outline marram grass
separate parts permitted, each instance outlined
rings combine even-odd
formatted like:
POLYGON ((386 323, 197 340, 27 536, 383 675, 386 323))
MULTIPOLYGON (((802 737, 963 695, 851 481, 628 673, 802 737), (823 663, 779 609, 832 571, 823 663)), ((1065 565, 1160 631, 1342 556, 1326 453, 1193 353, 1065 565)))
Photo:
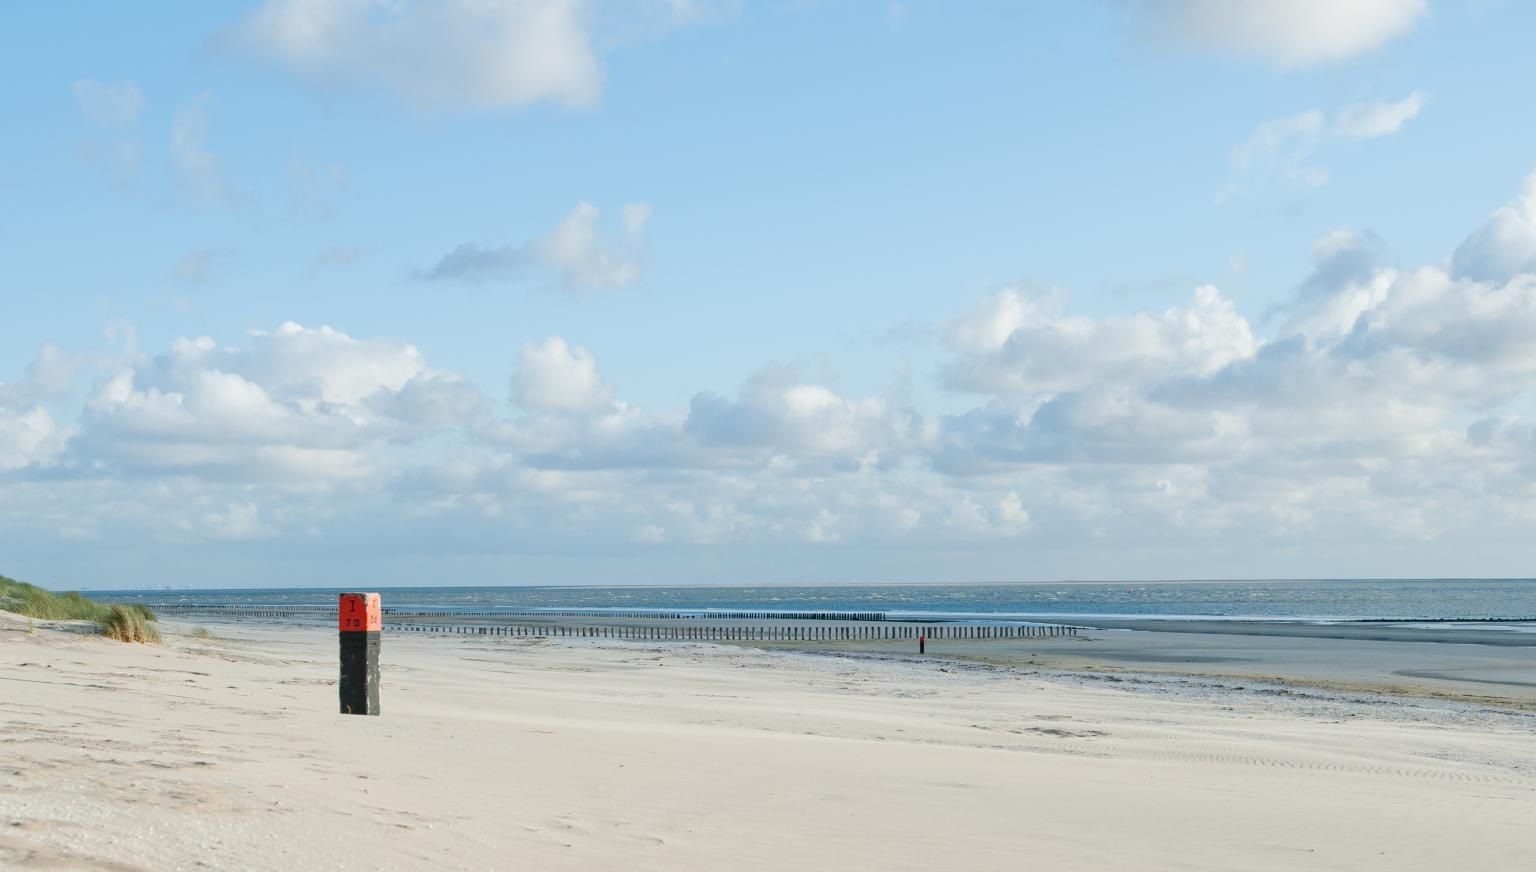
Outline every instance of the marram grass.
POLYGON ((130 642, 158 642, 161 636, 154 624, 157 618, 153 611, 141 604, 123 605, 108 605, 91 600, 76 592, 57 594, 30 584, 0 575, 0 608, 35 619, 46 620, 84 620, 96 622, 109 637, 130 642))
POLYGON ((157 643, 161 640, 160 634, 152 619, 145 616, 147 609, 132 606, 112 605, 105 620, 102 624, 105 636, 125 642, 157 643))

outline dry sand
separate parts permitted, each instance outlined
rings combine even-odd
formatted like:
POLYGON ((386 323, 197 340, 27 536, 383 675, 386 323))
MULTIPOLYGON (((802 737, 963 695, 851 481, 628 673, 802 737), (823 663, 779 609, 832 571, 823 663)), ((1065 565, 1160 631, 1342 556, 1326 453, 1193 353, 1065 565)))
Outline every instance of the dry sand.
POLYGON ((46 629, 31 633, 13 618, 0 625, 0 867, 67 869, 1023 869, 1524 869, 1532 864, 1530 822, 1536 819, 1536 743, 1532 715, 1447 702, 1228 687, 1183 679, 1086 678, 933 660, 860 659, 707 645, 387 636, 382 718, 336 715, 336 639, 330 630, 215 626, 216 640, 169 635, 165 646, 128 645, 46 629))

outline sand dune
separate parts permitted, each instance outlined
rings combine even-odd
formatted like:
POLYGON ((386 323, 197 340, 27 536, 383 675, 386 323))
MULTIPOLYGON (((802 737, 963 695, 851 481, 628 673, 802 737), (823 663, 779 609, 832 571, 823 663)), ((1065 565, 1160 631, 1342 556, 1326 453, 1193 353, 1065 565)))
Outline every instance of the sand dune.
POLYGON ((1529 715, 1437 702, 1190 689, 1165 682, 1096 681, 939 661, 866 660, 698 645, 388 637, 381 718, 336 715, 336 641, 330 631, 220 627, 213 641, 170 635, 165 646, 133 646, 46 630, 30 633, 14 621, 0 627, 0 867, 103 869, 946 869, 1516 869, 1529 865, 1529 823, 1536 814, 1536 749, 1529 715))

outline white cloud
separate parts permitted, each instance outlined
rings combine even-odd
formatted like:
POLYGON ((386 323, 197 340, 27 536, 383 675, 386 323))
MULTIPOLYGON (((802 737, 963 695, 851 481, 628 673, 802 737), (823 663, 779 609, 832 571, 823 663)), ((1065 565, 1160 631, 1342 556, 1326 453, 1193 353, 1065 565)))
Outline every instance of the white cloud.
POLYGON ((26 375, 20 380, 8 383, 0 382, 0 472, 47 466, 60 455, 71 433, 70 428, 59 423, 46 405, 67 395, 86 361, 51 344, 45 344, 28 367, 26 375))
POLYGON ((868 470, 894 467, 934 438, 933 422, 887 397, 847 398, 826 386, 805 381, 791 368, 768 368, 747 381, 734 400, 705 391, 694 396, 686 413, 648 414, 618 399, 591 353, 555 337, 523 348, 512 382, 512 397, 524 414, 483 428, 480 435, 533 468, 564 470, 726 470, 766 465, 783 470, 868 470))
POLYGON ((595 358, 585 348, 569 346, 561 337, 552 337, 541 343, 531 343, 523 347, 512 381, 512 394, 515 401, 528 409, 544 411, 589 412, 612 408, 614 391, 599 374, 595 358))
POLYGON ((87 357, 69 353, 53 343, 45 343, 27 368, 26 374, 21 380, 9 383, 0 382, 0 406, 7 406, 13 409, 29 405, 40 404, 67 394, 73 387, 78 375, 90 362, 87 357))
POLYGON ((1310 110, 1296 114, 1260 123, 1244 142, 1232 150, 1231 163, 1238 169, 1245 170, 1257 167, 1276 167, 1295 164, 1313 149, 1327 127, 1324 114, 1318 110, 1310 110))
POLYGON ((11 408, 0 402, 0 471, 15 470, 31 466, 42 466, 52 461, 62 449, 68 432, 56 422, 47 410, 38 406, 11 408))
POLYGON ((1520 274, 1536 273, 1536 170, 1526 178, 1520 197, 1496 210, 1482 226, 1461 243, 1452 256, 1451 269, 1457 276, 1486 281, 1508 280, 1520 274))
POLYGON ((452 110, 515 107, 544 100, 577 107, 593 104, 601 90, 602 72, 581 14, 583 4, 573 0, 287 0, 267 0, 236 27, 234 43, 249 53, 279 64, 305 80, 324 87, 369 89, 390 92, 421 109, 452 110))
POLYGON ((1196 288, 1188 301, 1163 310, 1113 315, 1072 313, 1065 297, 1006 290, 947 327, 948 359, 937 375, 966 394, 942 398, 949 414, 924 414, 901 394, 862 395, 784 367, 765 369, 725 396, 701 391, 684 408, 649 410, 623 400, 591 351, 552 337, 523 347, 511 376, 515 411, 497 420, 468 379, 431 367, 412 345, 287 324, 226 346, 205 338, 182 340, 160 355, 89 364, 103 374, 78 413, 73 412, 74 357, 46 348, 26 377, 0 387, 0 536, 109 552, 127 541, 165 541, 215 560, 222 537, 267 537, 306 558, 388 540, 393 573, 451 554, 491 576, 497 567, 550 568, 572 582, 598 569, 624 579, 951 578, 963 550, 966 578, 1036 575, 1172 575, 1185 565, 1204 573, 1440 572, 1475 555, 1480 572, 1521 565, 1536 517, 1536 270, 1516 259, 1480 278, 1451 263, 1403 268, 1370 233, 1338 230, 1317 240, 1313 266, 1263 334, 1215 287, 1196 288))
POLYGON ((948 534, 967 540, 989 540, 1014 538, 1028 531, 1030 516, 1016 492, 1009 491, 992 505, 983 504, 978 494, 963 492, 952 495, 943 516, 942 525, 948 534))
POLYGON ((1284 316, 1285 320, 1279 332, 1281 336, 1302 335, 1312 337, 1338 336, 1349 330, 1363 312, 1382 301, 1395 274, 1390 269, 1392 258, 1384 242, 1373 234, 1340 229, 1328 233, 1315 241, 1313 248, 1314 270, 1297 288, 1291 299, 1271 307, 1270 314, 1284 316))
POLYGON ((840 541, 841 535, 837 532, 836 527, 839 521, 839 517, 826 509, 820 509, 806 526, 804 535, 807 541, 815 543, 832 543, 840 541))
POLYGON ((1030 517, 1028 510, 1024 508, 1022 501, 1016 492, 1011 491, 999 501, 997 510, 998 522, 1001 527, 1018 532, 1022 532, 1028 528, 1030 517))
MULTIPOLYGON (((1513 258, 1493 279, 1478 280, 1438 265, 1401 270, 1370 234, 1336 230, 1317 242, 1315 268, 1280 312, 1286 317, 1272 339, 1256 339, 1242 317, 1206 318, 1210 348, 1228 350, 1214 358, 1173 354, 1167 331, 1142 330, 1162 342, 1125 341, 1121 318, 1072 319, 1060 312, 1059 301, 1006 293, 949 330, 957 356, 946 374, 962 386, 995 394, 984 407, 943 418, 931 461, 940 473, 981 483, 1009 482, 1031 497, 1029 528, 1064 522, 1088 535, 1126 536, 1131 526, 1176 538, 1217 532, 1264 547, 1265 540, 1308 542, 1315 549, 1339 535, 1438 540, 1535 520, 1522 506, 1536 493, 1536 445, 1528 419, 1536 383, 1536 266, 1513 258), (1091 338, 1075 346, 1057 338, 1062 333, 1091 338)), ((970 495, 945 516, 954 529, 979 529, 990 514, 985 500, 970 495)), ((1507 226, 1517 217, 1505 212, 1492 219, 1507 226)))
POLYGON ((1320 147, 1339 140, 1357 141, 1395 134, 1422 109, 1425 99, 1421 92, 1415 92, 1396 102, 1373 102, 1348 105, 1330 115, 1315 109, 1260 123, 1249 136, 1232 151, 1230 159, 1233 170, 1250 181, 1245 184, 1233 183, 1219 199, 1225 199, 1247 187, 1255 187, 1267 180, 1278 180, 1283 187, 1304 190, 1320 187, 1329 180, 1328 172, 1312 164, 1311 159, 1320 147))
POLYGON ((950 325, 947 336, 956 356, 944 370, 945 383, 957 390, 1001 394, 1047 394, 1108 382, 1137 382, 1180 374, 1204 375, 1255 352, 1256 343, 1249 324, 1214 286, 1198 287, 1189 306, 1100 320, 1065 314, 1060 300, 1011 289, 997 294, 979 311, 950 325))
POLYGON ((426 281, 452 281, 483 282, 516 278, 536 266, 557 270, 564 286, 571 290, 623 287, 637 281, 641 274, 644 248, 644 231, 652 211, 649 204, 628 204, 621 211, 624 233, 620 238, 605 238, 600 232, 601 210, 588 202, 580 202, 547 236, 522 244, 509 243, 491 246, 470 242, 460 244, 430 267, 415 274, 417 278, 426 281))
POLYGON ((270 537, 277 531, 261 521, 259 507, 253 502, 237 503, 232 503, 221 509, 206 512, 203 516, 203 521, 210 533, 218 539, 249 539, 270 537))
POLYGON ((629 236, 637 238, 641 235, 652 212, 651 204, 626 204, 622 211, 623 221, 626 232, 629 236))
POLYGON ((1134 4, 1143 32, 1154 41, 1190 47, 1218 54, 1256 57, 1285 68, 1303 67, 1344 60, 1367 53, 1408 32, 1427 9, 1426 0, 1137 0, 1134 4))
POLYGON ((1394 134, 1407 122, 1417 117, 1423 106, 1425 99, 1421 92, 1414 92, 1403 99, 1395 102, 1377 101, 1347 106, 1337 112, 1332 120, 1333 133, 1337 136, 1355 140, 1367 139, 1394 134))
POLYGON ((208 337, 177 341, 170 352, 117 371, 98 384, 81 415, 81 431, 70 443, 71 459, 80 470, 102 466, 132 473, 178 471, 234 478, 273 476, 347 479, 368 475, 367 445, 384 440, 404 441, 443 426, 462 424, 478 404, 478 392, 457 377, 429 369, 416 348, 387 340, 358 340, 327 327, 311 329, 289 322, 272 332, 254 331, 246 347, 221 347, 208 337))
POLYGON ((705 391, 693 397, 683 428, 687 435, 705 449, 751 456, 777 455, 803 462, 830 462, 850 469, 892 464, 933 436, 928 420, 885 397, 848 398, 823 385, 805 382, 792 368, 769 368, 748 381, 735 401, 705 391))
POLYGON ((534 250, 542 261, 560 269, 568 288, 624 287, 639 278, 641 267, 638 248, 646 222, 650 214, 650 205, 634 204, 625 206, 623 212, 626 236, 623 242, 614 243, 603 240, 596 230, 601 211, 590 203, 582 202, 558 225, 551 235, 535 244, 534 250))

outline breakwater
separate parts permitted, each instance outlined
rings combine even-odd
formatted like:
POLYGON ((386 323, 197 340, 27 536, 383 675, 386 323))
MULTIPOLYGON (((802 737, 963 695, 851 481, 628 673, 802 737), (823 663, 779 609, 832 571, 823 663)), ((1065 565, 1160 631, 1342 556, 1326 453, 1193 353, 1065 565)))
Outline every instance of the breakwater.
MULTIPOLYGON (((802 611, 743 611, 477 610, 385 609, 383 619, 385 631, 422 635, 540 638, 601 638, 645 641, 774 642, 826 643, 872 641, 1048 639, 1077 636, 1079 626, 1034 622, 897 620, 882 612, 802 611)), ((273 606, 223 606, 203 604, 178 604, 161 607, 166 616, 233 621, 284 621, 330 623, 335 608, 305 605, 273 606)))
POLYGON ((401 632, 434 634, 562 638, 606 638, 634 640, 812 642, 948 639, 978 640, 1070 637, 1077 635, 1079 627, 1067 625, 884 625, 880 626, 860 625, 814 626, 790 624, 688 625, 504 625, 500 624, 454 625, 403 623, 390 628, 401 632))

